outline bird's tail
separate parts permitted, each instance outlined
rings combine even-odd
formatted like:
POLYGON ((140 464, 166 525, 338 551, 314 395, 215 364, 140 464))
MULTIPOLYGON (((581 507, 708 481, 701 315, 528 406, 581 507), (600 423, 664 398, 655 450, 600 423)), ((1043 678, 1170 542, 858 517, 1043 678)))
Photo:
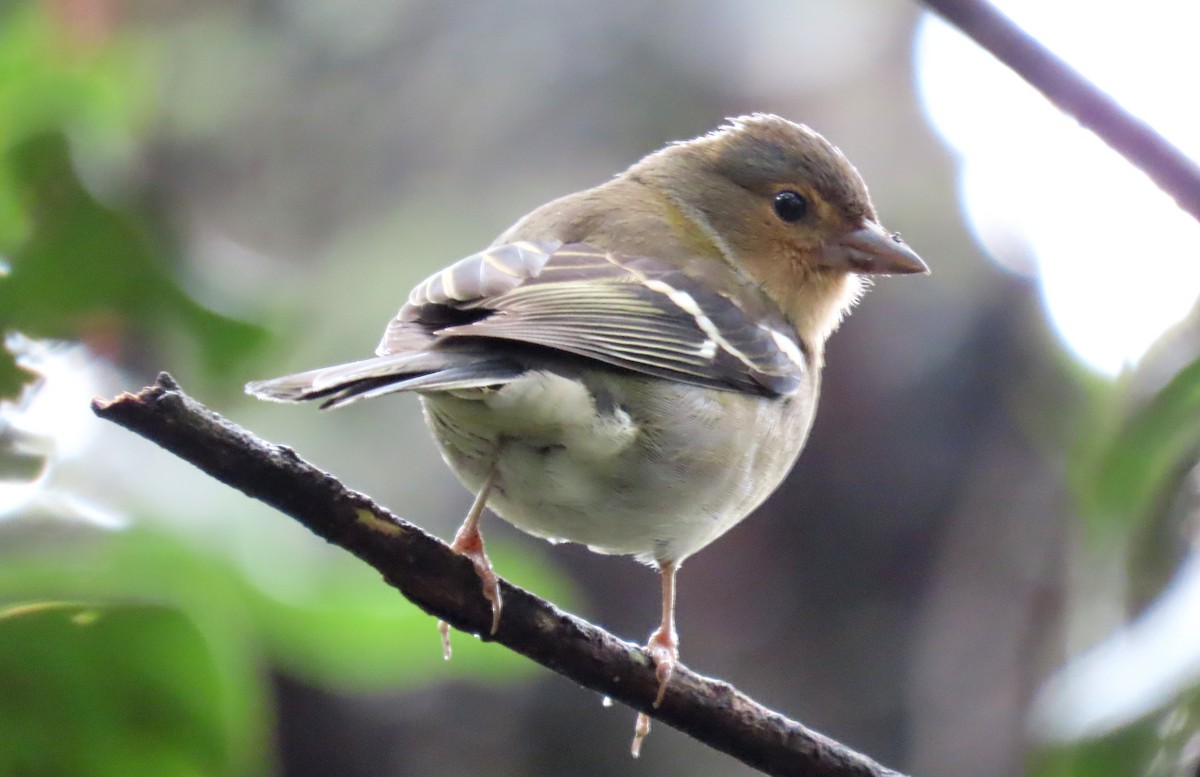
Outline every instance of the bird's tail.
POLYGON ((364 399, 401 391, 446 391, 493 386, 509 382, 521 374, 522 368, 510 361, 501 359, 489 360, 448 352, 425 352, 386 355, 247 384, 246 393, 261 399, 280 402, 298 402, 322 399, 321 409, 333 408, 364 399))

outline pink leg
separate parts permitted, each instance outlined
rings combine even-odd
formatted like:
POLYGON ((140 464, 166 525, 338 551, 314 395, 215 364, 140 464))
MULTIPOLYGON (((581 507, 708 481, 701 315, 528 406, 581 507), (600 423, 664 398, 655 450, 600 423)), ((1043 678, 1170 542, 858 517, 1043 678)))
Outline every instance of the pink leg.
MULTIPOLYGON (((483 539, 478 527, 482 515, 489 495, 497 480, 497 470, 493 468, 481 488, 474 502, 450 547, 471 560, 481 581, 483 596, 491 603, 493 616, 490 634, 495 634, 499 626, 502 603, 498 578, 485 551, 483 539)), ((449 636, 449 624, 444 621, 438 620, 438 627, 441 637, 444 659, 448 661, 451 657, 451 649, 449 636)))
MULTIPOLYGON (((658 682, 658 690, 653 706, 658 707, 663 701, 668 683, 673 673, 679 655, 674 613, 675 607, 675 582, 676 568, 674 562, 664 562, 659 566, 662 584, 662 622, 650 637, 646 648, 655 663, 658 682)), ((639 713, 635 727, 635 734, 631 749, 632 756, 638 757, 642 743, 650 729, 650 717, 644 713, 639 713)))

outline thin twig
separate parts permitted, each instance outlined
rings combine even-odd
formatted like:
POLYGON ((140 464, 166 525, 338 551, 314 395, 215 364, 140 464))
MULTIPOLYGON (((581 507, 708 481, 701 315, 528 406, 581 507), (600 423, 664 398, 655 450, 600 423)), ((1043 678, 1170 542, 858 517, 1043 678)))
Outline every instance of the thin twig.
POLYGON ((169 375, 161 373, 155 385, 110 401, 95 399, 92 410, 99 416, 134 431, 224 483, 287 514, 324 539, 347 550, 379 571, 387 582, 428 613, 459 628, 493 640, 593 690, 642 711, 767 774, 813 777, 902 777, 870 759, 759 704, 727 684, 677 666, 661 708, 650 707, 658 686, 654 669, 646 652, 502 580, 504 611, 497 634, 488 638, 492 615, 471 562, 419 528, 408 523, 299 458, 291 449, 266 443, 187 396, 169 375))
MULTIPOLYGON (((985 0, 922 0, 928 6, 1013 70, 1063 111, 1076 119, 1148 176, 1185 211, 1200 222, 1200 166, 1145 123, 1125 110, 1114 100, 1040 43, 985 0)), ((1190 85, 1183 83, 1184 74, 1174 73, 1162 77, 1180 79, 1181 95, 1200 88, 1194 77, 1190 85)))

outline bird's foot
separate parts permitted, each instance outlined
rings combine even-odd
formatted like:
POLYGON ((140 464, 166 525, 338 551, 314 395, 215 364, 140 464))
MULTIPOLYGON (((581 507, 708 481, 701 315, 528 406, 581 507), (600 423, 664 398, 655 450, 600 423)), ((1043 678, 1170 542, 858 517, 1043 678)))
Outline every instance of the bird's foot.
POLYGON ((654 662, 658 681, 658 690, 653 704, 656 708, 660 706, 663 700, 669 680, 673 674, 679 655, 677 636, 673 633, 659 628, 651 636, 646 648, 654 662))
MULTIPOLYGON (((678 639, 674 632, 660 627, 651 636, 646 647, 655 665, 658 689, 653 705, 656 708, 660 706, 664 698, 667 686, 678 661, 678 639)), ((650 730, 650 717, 644 713, 639 713, 635 726, 635 733, 630 752, 635 758, 639 756, 642 743, 650 730)))
MULTIPOLYGON (((450 546, 453 550, 465 556, 471 560, 480 579, 484 598, 491 602, 492 618, 490 634, 496 634, 499 627, 502 605, 502 600, 498 577, 485 551, 482 536, 479 532, 464 526, 457 534, 450 546)), ((448 661, 451 657, 451 650, 449 632, 449 624, 439 619, 438 628, 441 638, 444 659, 448 661)))
POLYGON ((650 731, 650 717, 644 713, 639 713, 635 725, 635 732, 630 751, 633 758, 639 758, 641 747, 644 740, 650 731))

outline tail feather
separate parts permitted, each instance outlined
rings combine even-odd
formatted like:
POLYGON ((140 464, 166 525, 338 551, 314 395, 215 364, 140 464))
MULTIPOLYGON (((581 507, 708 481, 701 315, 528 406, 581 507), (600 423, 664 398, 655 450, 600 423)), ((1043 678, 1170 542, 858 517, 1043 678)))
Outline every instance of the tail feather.
POLYGON ((443 391, 503 384, 516 378, 523 370, 519 365, 507 360, 464 361, 453 354, 432 352, 419 352, 383 356, 246 384, 245 392, 260 399, 281 402, 299 402, 322 399, 321 409, 341 406, 358 400, 401 391, 443 391))
POLYGON ((336 394, 331 395, 320 405, 321 409, 340 407, 361 400, 403 391, 419 391, 423 392, 450 391, 501 385, 517 378, 524 370, 516 365, 494 362, 490 363, 477 363, 399 379, 380 378, 359 380, 351 384, 344 384, 336 394))

